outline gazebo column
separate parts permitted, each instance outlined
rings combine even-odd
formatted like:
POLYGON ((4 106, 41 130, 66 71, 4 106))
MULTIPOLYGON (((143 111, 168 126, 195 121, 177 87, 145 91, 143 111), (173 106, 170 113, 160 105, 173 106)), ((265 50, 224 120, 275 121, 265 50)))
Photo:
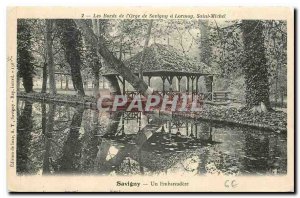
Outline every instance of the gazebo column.
POLYGON ((151 87, 151 77, 153 76, 148 76, 148 86, 151 87))
POLYGON ((212 129, 213 128, 209 127, 209 139, 211 142, 213 138, 212 137, 212 129))
POLYGON ((194 97, 193 98, 194 94, 193 91, 194 93, 194 82, 195 76, 191 76, 192 84, 192 92, 191 90, 192 94, 192 101, 194 97))
POLYGON ((213 76, 205 76, 205 81, 207 92, 211 93, 210 100, 213 101, 213 76))
POLYGON ((189 76, 187 76, 187 85, 186 89, 188 94, 189 94, 189 76))
POLYGON ((102 87, 104 90, 105 86, 105 79, 102 75, 102 87))
POLYGON ((177 76, 178 84, 178 89, 179 93, 181 91, 180 88, 181 90, 180 84, 182 77, 183 76, 177 76))
POLYGON ((187 121, 186 123, 186 136, 188 136, 188 129, 189 125, 187 121))
POLYGON ((162 78, 163 84, 163 95, 165 95, 165 83, 166 77, 164 76, 160 77, 162 78))
POLYGON ((198 85, 200 76, 197 76, 196 79, 196 95, 198 95, 198 85))
POLYGON ((126 93, 125 88, 126 82, 124 78, 123 79, 123 95, 125 95, 125 91, 126 93))
MULTIPOLYGON (((167 76, 166 78, 168 81, 171 88, 172 88, 172 84, 173 76, 168 76, 170 77, 167 76)), ((172 91, 173 91, 173 90, 172 89, 172 91)))

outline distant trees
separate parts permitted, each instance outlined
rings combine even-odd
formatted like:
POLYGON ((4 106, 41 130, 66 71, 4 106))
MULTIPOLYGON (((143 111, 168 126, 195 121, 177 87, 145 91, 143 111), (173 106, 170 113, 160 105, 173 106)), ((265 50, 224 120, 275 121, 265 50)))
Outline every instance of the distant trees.
POLYGON ((18 74, 17 74, 19 78, 22 78, 24 88, 27 93, 33 91, 33 77, 35 73, 34 71, 33 58, 31 51, 31 44, 32 46, 31 40, 32 36, 31 32, 31 28, 26 19, 19 19, 17 25, 17 33, 18 31, 17 38, 17 62, 18 74))

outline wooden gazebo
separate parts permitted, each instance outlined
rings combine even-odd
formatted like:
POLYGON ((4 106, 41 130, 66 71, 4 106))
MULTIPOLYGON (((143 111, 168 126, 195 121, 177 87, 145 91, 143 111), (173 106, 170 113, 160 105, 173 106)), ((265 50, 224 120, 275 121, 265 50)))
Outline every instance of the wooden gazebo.
MULTIPOLYGON (((198 94, 198 81, 201 76, 205 76, 205 82, 207 91, 206 95, 210 95, 208 99, 212 100, 213 84, 213 80, 214 74, 211 74, 203 72, 209 67, 205 64, 200 62, 196 63, 191 60, 187 60, 187 58, 172 46, 168 45, 159 44, 155 43, 145 49, 144 57, 144 61, 142 61, 143 52, 140 52, 125 61, 125 65, 131 69, 131 71, 137 75, 139 74, 141 63, 142 65, 142 76, 148 78, 148 85, 151 86, 151 77, 160 77, 163 83, 163 87, 162 94, 164 95, 170 92, 165 90, 165 83, 167 80, 171 86, 173 78, 177 78, 178 82, 178 91, 181 91, 180 85, 180 81, 185 77, 187 82, 186 85, 186 92, 193 95, 198 94)), ((118 72, 110 68, 105 68, 102 72, 104 77, 111 76, 116 76, 120 81, 123 87, 123 94, 126 94, 125 87, 125 80, 120 76, 118 72)))

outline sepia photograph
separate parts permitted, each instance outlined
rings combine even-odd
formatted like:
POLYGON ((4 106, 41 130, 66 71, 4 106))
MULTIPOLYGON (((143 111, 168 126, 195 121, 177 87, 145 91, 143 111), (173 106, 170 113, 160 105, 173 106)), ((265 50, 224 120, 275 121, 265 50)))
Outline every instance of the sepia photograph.
POLYGON ((258 15, 247 18, 247 14, 256 9, 237 8, 217 9, 183 9, 154 9, 140 8, 112 9, 94 9, 50 8, 42 9, 17 7, 7 11, 12 23, 6 25, 12 33, 8 39, 7 75, 8 79, 8 140, 7 144, 9 189, 13 191, 77 191, 164 192, 189 191, 193 192, 252 191, 268 191, 294 192, 294 187, 294 120, 293 9, 273 8, 257 9, 258 15), (89 178, 97 180, 98 184, 89 188, 88 184, 89 178), (57 181, 65 184, 55 189, 57 181), (276 9, 285 11, 280 16, 276 9), (204 180, 208 188, 202 188, 204 180), (269 14, 264 14, 265 9, 269 14))

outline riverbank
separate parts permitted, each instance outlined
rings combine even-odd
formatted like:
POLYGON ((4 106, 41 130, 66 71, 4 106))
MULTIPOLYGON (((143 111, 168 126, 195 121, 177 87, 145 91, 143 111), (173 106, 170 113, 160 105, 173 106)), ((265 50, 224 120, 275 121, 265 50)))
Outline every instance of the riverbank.
POLYGON ((52 95, 48 93, 42 93, 36 92, 28 93, 22 92, 18 92, 17 95, 18 98, 22 98, 35 100, 43 102, 55 102, 64 104, 77 105, 81 104, 82 105, 89 108, 93 107, 96 108, 96 100, 94 97, 90 96, 86 96, 82 97, 83 96, 72 95, 60 94, 52 95))
MULTIPOLYGON (((254 113, 245 109, 241 107, 231 105, 223 106, 217 106, 206 104, 203 107, 203 111, 191 114, 185 114, 184 117, 199 119, 215 122, 227 124, 232 124, 251 127, 256 128, 273 131, 279 133, 285 133, 287 130, 287 113, 282 111, 271 111, 264 113, 254 113)), ((18 98, 23 98, 41 101, 42 102, 54 102, 66 104, 77 105, 81 104, 88 108, 96 108, 96 98, 89 96, 82 97, 74 95, 68 95, 58 94, 53 96, 47 93, 36 93, 38 92, 28 93, 20 92, 17 94, 18 98)), ((170 112, 161 112, 164 114, 170 114, 170 112)))
POLYGON ((219 122, 224 122, 228 123, 235 124, 268 130, 274 131, 278 133, 287 132, 287 113, 282 111, 271 111, 263 113, 254 113, 246 109, 241 107, 231 106, 221 106, 205 105, 202 112, 199 112, 196 117, 200 119, 213 120, 219 122))

